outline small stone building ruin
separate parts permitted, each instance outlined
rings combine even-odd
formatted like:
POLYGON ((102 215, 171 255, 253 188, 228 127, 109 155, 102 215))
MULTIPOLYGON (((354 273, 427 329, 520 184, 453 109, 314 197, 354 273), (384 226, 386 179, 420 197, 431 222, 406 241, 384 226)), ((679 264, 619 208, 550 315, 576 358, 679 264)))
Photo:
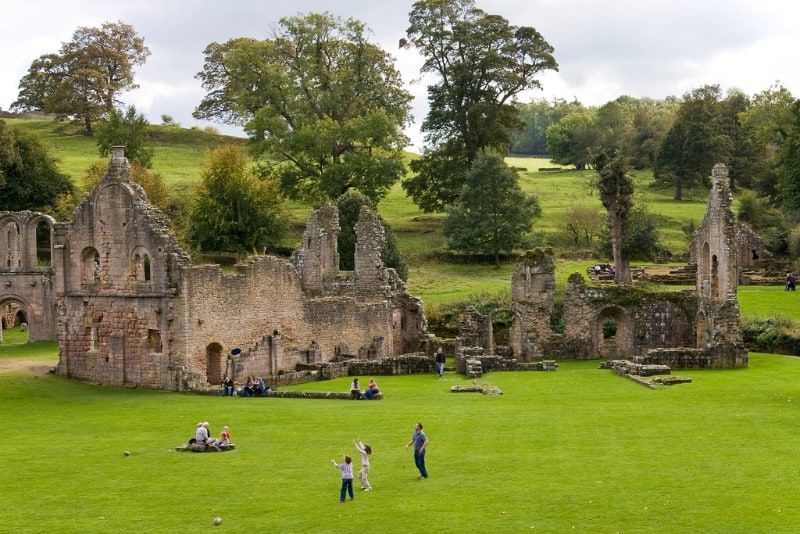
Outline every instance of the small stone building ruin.
POLYGON ((421 301, 410 294, 393 269, 385 268, 380 258, 385 234, 377 214, 364 208, 356 227, 357 242, 354 271, 339 272, 337 208, 328 204, 311 214, 300 246, 289 261, 271 256, 259 256, 229 275, 218 265, 194 265, 189 255, 179 247, 168 218, 148 201, 142 188, 132 181, 122 147, 114 147, 108 171, 101 182, 76 209, 71 223, 60 223, 45 214, 28 212, 0 212, 0 259, 0 310, 24 314, 28 322, 31 341, 59 340, 58 374, 105 385, 180 390, 220 383, 227 373, 243 381, 243 376, 258 375, 269 383, 303 365, 316 365, 344 357, 368 359, 395 356, 418 350, 427 340, 427 326, 421 301))
POLYGON ((570 275, 561 313, 563 324, 559 329, 552 326, 555 303, 555 264, 552 252, 538 250, 527 253, 518 264, 511 283, 512 301, 509 307, 494 310, 487 316, 470 307, 463 313, 456 351, 459 357, 501 356, 523 362, 552 358, 600 359, 629 359, 645 364, 666 365, 672 368, 730 368, 748 366, 748 357, 741 338, 737 297, 739 250, 737 239, 738 224, 732 210, 732 201, 726 166, 719 164, 712 169, 713 184, 705 217, 693 240, 692 254, 696 262, 696 289, 673 292, 649 291, 630 286, 587 284, 581 272, 570 275), (505 315, 510 321, 506 345, 500 346, 495 340, 495 317, 505 315))

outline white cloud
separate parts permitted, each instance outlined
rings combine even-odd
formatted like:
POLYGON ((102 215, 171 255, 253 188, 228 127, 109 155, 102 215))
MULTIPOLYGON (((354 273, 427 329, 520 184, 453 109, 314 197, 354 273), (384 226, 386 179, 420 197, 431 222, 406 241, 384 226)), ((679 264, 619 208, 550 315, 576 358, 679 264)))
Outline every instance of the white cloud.
MULTIPOLYGON (((657 98, 680 95, 705 84, 720 84, 724 90, 736 87, 748 94, 760 93, 778 80, 796 95, 800 95, 800 33, 796 29, 800 6, 788 0, 647 0, 610 0, 602 3, 595 0, 479 0, 476 5, 485 11, 505 16, 511 24, 535 27, 554 48, 560 71, 542 76, 544 90, 527 93, 522 98, 577 99, 587 105, 601 105, 621 95, 657 98)), ((7 109, 17 96, 18 84, 33 60, 46 53, 56 52, 79 26, 97 26, 106 21, 124 20, 135 28, 153 52, 146 65, 136 72, 141 88, 122 97, 158 124, 161 114, 168 114, 187 127, 200 123, 190 116, 204 94, 194 75, 202 68, 202 51, 209 43, 241 36, 267 38, 280 18, 305 13, 325 11, 363 21, 374 33, 374 39, 395 57, 409 89, 414 95, 415 126, 408 131, 417 147, 422 143, 418 129, 427 111, 426 82, 417 82, 421 60, 414 51, 398 49, 398 40, 405 35, 412 2, 360 0, 335 5, 317 0, 298 0, 292 3, 230 1, 224 4, 210 0, 141 1, 121 3, 96 0, 20 2, 16 0, 0 0, 0 107, 7 109)))

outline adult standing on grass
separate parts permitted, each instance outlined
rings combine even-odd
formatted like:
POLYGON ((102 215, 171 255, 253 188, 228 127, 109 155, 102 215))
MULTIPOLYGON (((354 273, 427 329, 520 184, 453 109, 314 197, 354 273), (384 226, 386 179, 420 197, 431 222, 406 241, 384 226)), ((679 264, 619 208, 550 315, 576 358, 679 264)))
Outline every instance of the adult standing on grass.
POLYGON ((422 423, 418 422, 415 425, 415 431, 410 440, 405 447, 406 450, 413 445, 415 465, 420 473, 419 479, 428 479, 428 473, 425 464, 425 456, 428 440, 424 432, 422 423))
POLYGON ((437 365, 439 378, 443 376, 446 359, 442 346, 439 346, 435 355, 435 361, 437 365))

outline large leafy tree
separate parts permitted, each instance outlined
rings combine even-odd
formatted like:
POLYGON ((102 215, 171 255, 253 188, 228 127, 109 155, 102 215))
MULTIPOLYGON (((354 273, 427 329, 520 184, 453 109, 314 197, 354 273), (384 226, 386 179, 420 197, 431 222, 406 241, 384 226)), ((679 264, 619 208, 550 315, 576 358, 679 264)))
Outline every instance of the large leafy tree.
POLYGON ((154 151, 153 147, 147 147, 149 123, 143 115, 137 112, 135 106, 129 106, 125 109, 114 108, 110 113, 107 120, 99 124, 95 135, 101 156, 105 157, 109 155, 113 146, 125 146, 125 155, 129 161, 145 168, 150 168, 154 151))
POLYGON ((281 199, 277 185, 273 180, 255 175, 244 154, 238 147, 226 146, 210 151, 206 165, 201 174, 201 183, 195 193, 194 203, 190 211, 186 238, 189 243, 202 251, 229 252, 261 252, 265 247, 277 245, 285 230, 285 218, 281 212, 281 199))
POLYGON ((422 125, 427 147, 422 157, 412 162, 411 167, 418 174, 404 181, 403 186, 415 202, 425 211, 442 211, 458 198, 466 173, 474 160, 487 149, 504 154, 510 142, 512 133, 524 127, 515 98, 520 92, 541 87, 538 77, 544 71, 557 69, 552 46, 532 27, 510 25, 503 17, 486 13, 476 7, 473 0, 421 0, 413 4, 406 39, 401 40, 401 47, 416 48, 424 58, 422 72, 436 76, 436 82, 428 86, 429 112, 422 125))
POLYGON ((674 200, 682 200, 684 189, 702 183, 707 179, 714 164, 728 161, 730 149, 730 140, 723 127, 721 108, 721 91, 718 85, 708 85, 687 93, 680 104, 675 121, 663 139, 657 154, 654 175, 657 184, 674 187, 674 200))
POLYGON ((777 188, 777 168, 770 168, 770 164, 774 162, 774 157, 780 149, 794 121, 794 111, 795 98, 790 91, 779 84, 777 84, 753 96, 750 100, 750 106, 739 114, 739 119, 751 144, 767 165, 767 169, 758 169, 753 173, 752 186, 759 194, 769 197, 774 200, 778 198, 777 188))
POLYGON ((78 28, 69 42, 63 43, 59 52, 46 54, 33 61, 28 72, 20 81, 18 99, 12 105, 12 109, 41 111, 54 114, 61 118, 77 118, 84 122, 86 135, 93 135, 92 123, 111 112, 118 103, 120 93, 138 87, 134 79, 134 67, 144 64, 150 52, 132 26, 120 21, 103 23, 100 28, 84 27, 78 28))
POLYGON ((392 57, 368 39, 368 31, 362 22, 352 19, 343 20, 326 12, 281 19, 275 37, 268 40, 235 39, 224 44, 213 43, 206 48, 204 70, 197 75, 208 93, 194 113, 195 117, 243 125, 250 136, 254 153, 267 156, 265 168, 279 179, 282 191, 291 198, 315 201, 333 200, 350 189, 358 189, 376 204, 406 171, 401 152, 409 142, 402 131, 410 119, 411 96, 405 89, 392 57))
POLYGON ((511 252, 525 243, 525 235, 531 230, 534 219, 541 215, 541 208, 536 197, 528 196, 521 190, 516 172, 505 164, 500 156, 493 154, 486 154, 478 157, 467 174, 458 201, 448 209, 448 216, 444 222, 443 231, 448 240, 448 248, 465 252, 490 254, 494 256, 496 266, 500 265, 500 254, 511 252))
POLYGON ((609 223, 611 245, 615 266, 615 283, 622 284, 632 284, 632 279, 630 268, 630 257, 624 245, 628 239, 633 202, 633 181, 628 172, 628 165, 624 158, 615 154, 614 151, 602 149, 592 157, 592 163, 598 175, 597 180, 597 186, 602 204, 607 211, 609 223))
POLYGON ((554 99, 551 103, 543 99, 538 99, 526 104, 519 104, 520 118, 525 124, 524 130, 511 133, 511 139, 510 152, 514 154, 537 155, 544 155, 549 154, 547 144, 546 131, 551 124, 556 124, 571 111, 584 108, 577 100, 571 102, 561 99, 554 99))
POLYGON ((58 170, 56 159, 50 153, 49 147, 33 132, 19 127, 7 127, 5 121, 0 120, 0 210, 17 211, 25 210, 44 211, 52 210, 58 196, 73 193, 73 186, 69 177, 58 170))
POLYGON ((548 150, 553 162, 563 165, 573 165, 578 169, 585 169, 590 162, 591 154, 596 151, 600 141, 600 135, 597 126, 596 110, 592 108, 573 111, 564 117, 558 122, 549 126, 546 133, 548 150))
POLYGON ((777 201, 784 211, 795 217, 800 213, 800 101, 796 101, 792 109, 793 120, 786 129, 784 138, 776 155, 775 164, 777 201))

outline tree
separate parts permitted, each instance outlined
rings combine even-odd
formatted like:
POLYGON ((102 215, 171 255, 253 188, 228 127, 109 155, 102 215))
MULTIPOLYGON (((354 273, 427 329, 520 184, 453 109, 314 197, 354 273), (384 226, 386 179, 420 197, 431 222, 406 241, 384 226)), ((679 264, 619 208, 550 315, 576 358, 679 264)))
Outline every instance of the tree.
POLYGON ((634 113, 631 134, 624 152, 632 167, 637 170, 646 169, 653 169, 655 165, 657 152, 662 140, 674 121, 677 102, 673 96, 663 101, 656 101, 644 99, 641 106, 636 109, 634 113))
POLYGON ((682 200, 683 190, 700 183, 707 179, 714 164, 728 161, 730 142, 722 127, 720 104, 720 88, 716 85, 702 87, 686 94, 678 110, 675 121, 662 141, 657 154, 654 175, 657 184, 674 187, 674 200, 682 200))
POLYGON ((51 209, 59 195, 73 193, 73 186, 69 176, 59 171, 56 159, 50 153, 49 147, 34 133, 21 127, 7 127, 5 121, 0 120, 0 210, 15 211, 29 210, 38 211, 47 211, 51 209))
POLYGON ((554 99, 551 103, 544 100, 534 100, 527 104, 518 105, 520 112, 520 119, 526 124, 522 131, 511 133, 510 153, 514 154, 535 155, 549 155, 547 144, 546 130, 551 124, 557 124, 561 119, 572 111, 584 108, 577 100, 571 102, 561 99, 554 99))
POLYGON ((563 165, 573 165, 580 170, 585 169, 590 160, 592 154, 599 145, 599 132, 596 126, 596 109, 584 109, 569 113, 557 123, 547 127, 547 146, 553 162, 563 165))
MULTIPOLYGON (((357 191, 351 190, 337 199, 336 204, 338 209, 340 230, 337 243, 340 260, 339 270, 350 271, 355 269, 355 256, 356 242, 355 227, 358 221, 362 207, 366 206, 370 209, 374 210, 372 203, 366 196, 357 191)), ((384 229, 385 241, 381 256, 384 266, 395 269, 399 277, 404 281, 408 279, 408 268, 398 247, 396 236, 387 222, 379 216, 382 225, 384 229)))
POLYGON ((92 123, 111 112, 119 102, 118 93, 138 87, 134 80, 134 67, 144 64, 150 52, 132 26, 119 21, 115 23, 104 22, 100 28, 78 27, 70 41, 62 44, 59 54, 46 54, 33 61, 28 72, 20 81, 18 98, 10 108, 18 110, 34 110, 54 114, 61 118, 75 118, 84 121, 86 135, 93 135, 92 123))
POLYGON ((276 183, 271 179, 258 176, 248 166, 245 156, 238 147, 226 146, 211 151, 208 155, 206 165, 201 174, 201 183, 195 192, 194 203, 190 211, 187 232, 187 241, 202 251, 233 252, 261 252, 265 247, 278 244, 284 232, 286 220, 280 209, 281 200, 276 183))
POLYGON ((194 113, 195 117, 243 125, 248 133, 254 155, 269 156, 263 168, 279 179, 282 191, 291 198, 317 202, 335 199, 350 189, 358 189, 376 204, 406 171, 401 152, 409 142, 402 131, 410 119, 411 95, 405 90, 393 58, 367 39, 368 31, 362 22, 352 19, 344 20, 327 13, 281 19, 276 35, 271 40, 235 39, 222 45, 213 43, 206 48, 204 70, 197 75, 208 93, 194 113))
POLYGON ((777 84, 753 96, 747 109, 739 114, 739 120, 750 142, 768 167, 765 169, 759 168, 754 171, 752 186, 758 193, 777 201, 778 196, 777 187, 777 169, 774 165, 774 159, 793 123, 795 98, 787 88, 777 84))
POLYGON ((775 171, 777 179, 776 188, 778 204, 789 214, 796 215, 800 212, 800 101, 796 101, 792 109, 793 119, 785 133, 785 137, 775 157, 775 171))
POLYGON ((628 166, 624 159, 611 152, 601 149, 593 158, 592 163, 598 175, 597 186, 601 201, 608 214, 612 252, 615 265, 615 284, 631 284, 630 259, 624 247, 629 231, 629 224, 632 208, 633 186, 633 179, 627 174, 628 166))
POLYGON ((505 165, 501 157, 488 153, 477 158, 467 175, 458 202, 448 209, 448 215, 444 222, 443 231, 448 240, 448 248, 465 252, 493 254, 495 261, 495 266, 500 266, 500 253, 509 253, 524 244, 525 234, 531 230, 534 219, 541 215, 541 208, 536 197, 529 197, 520 188, 516 172, 505 165))
POLYGON ((591 246, 595 236, 603 225, 604 219, 603 215, 595 208, 587 206, 576 205, 567 209, 563 217, 563 225, 566 232, 570 237, 575 247, 580 246, 582 239, 586 246, 591 246))
POLYGON ((130 162, 145 168, 150 168, 152 164, 152 159, 154 152, 153 148, 145 146, 148 141, 148 131, 149 123, 143 115, 137 113, 135 106, 129 106, 124 110, 114 108, 109 114, 108 120, 100 123, 97 128, 96 137, 101 156, 105 157, 109 155, 113 146, 125 146, 125 155, 130 162))
POLYGON ((542 87, 537 77, 544 71, 557 69, 552 46, 532 27, 516 27, 500 16, 488 14, 475 7, 474 0, 420 0, 413 4, 406 39, 401 40, 400 47, 417 49, 425 59, 421 71, 436 75, 438 82, 428 86, 429 112, 422 124, 427 146, 421 158, 410 164, 416 175, 404 181, 403 186, 418 206, 426 211, 442 211, 458 198, 466 173, 475 159, 483 152, 490 150, 503 154, 511 141, 511 133, 524 128, 515 99, 520 92, 542 87), (456 169, 461 174, 442 176, 456 169))
MULTIPOLYGON (((629 260, 653 261, 664 251, 660 241, 659 228, 659 218, 648 210, 646 204, 639 202, 633 202, 628 221, 627 232, 623 246, 624 254, 629 260)), ((613 255, 613 244, 611 239, 610 228, 607 227, 601 235, 601 247, 605 252, 613 255)))

